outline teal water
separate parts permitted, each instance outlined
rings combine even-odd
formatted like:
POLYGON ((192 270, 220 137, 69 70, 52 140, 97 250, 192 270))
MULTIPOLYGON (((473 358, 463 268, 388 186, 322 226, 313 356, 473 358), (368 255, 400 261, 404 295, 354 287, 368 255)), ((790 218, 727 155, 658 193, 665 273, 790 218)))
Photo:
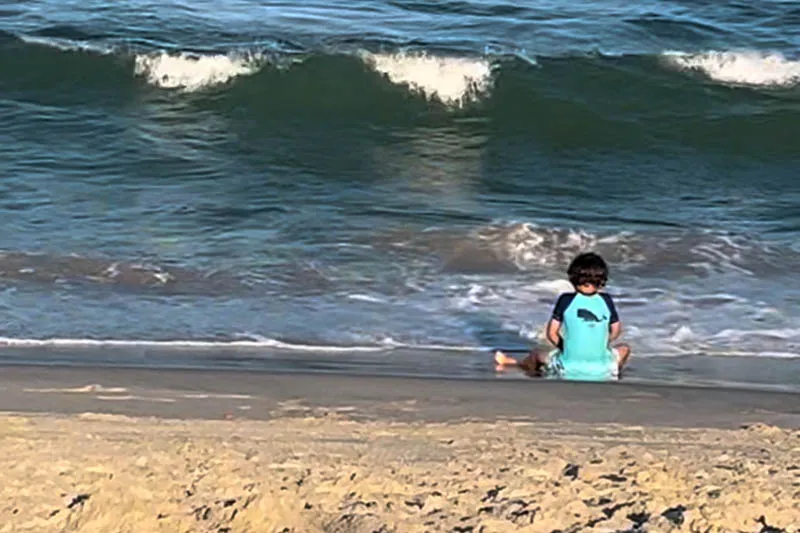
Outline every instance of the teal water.
POLYGON ((612 263, 611 287, 637 358, 631 374, 662 379, 748 382, 760 361, 769 368, 761 382, 796 388, 800 350, 800 183, 800 10, 794 2, 550 2, 531 6, 493 1, 409 2, 368 1, 330 3, 232 2, 6 2, 0 11, 0 220, 0 301, 9 361, 119 361, 140 364, 207 364, 206 352, 246 351, 247 365, 317 361, 322 369, 374 368, 406 373, 492 375, 485 349, 495 346, 522 347, 536 338, 565 282, 563 272, 574 253, 598 250, 612 263), (103 354, 86 356, 100 340, 103 354), (423 363, 438 356, 447 364, 423 363))

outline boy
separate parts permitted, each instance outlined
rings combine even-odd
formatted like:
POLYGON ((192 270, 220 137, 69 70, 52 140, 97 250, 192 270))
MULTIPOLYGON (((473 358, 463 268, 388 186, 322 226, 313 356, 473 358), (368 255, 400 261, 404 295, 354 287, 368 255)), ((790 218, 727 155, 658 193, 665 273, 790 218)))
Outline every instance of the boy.
POLYGON ((546 329, 547 340, 557 348, 549 353, 533 352, 520 362, 498 350, 494 355, 499 369, 509 366, 517 366, 530 375, 539 377, 544 376, 575 380, 604 381, 618 378, 630 355, 630 347, 621 344, 614 348, 610 344, 620 336, 622 328, 612 299, 609 294, 598 292, 607 284, 608 268, 604 260, 596 253, 584 253, 576 257, 569 266, 567 274, 576 292, 560 294, 546 329))

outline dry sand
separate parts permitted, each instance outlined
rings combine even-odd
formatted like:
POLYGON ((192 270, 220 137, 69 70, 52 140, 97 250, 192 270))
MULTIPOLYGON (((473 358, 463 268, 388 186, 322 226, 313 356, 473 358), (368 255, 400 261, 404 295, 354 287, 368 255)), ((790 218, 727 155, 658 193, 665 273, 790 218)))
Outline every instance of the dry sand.
POLYGON ((70 415, 5 415, 0 420, 2 495, 0 502, 0 532, 215 532, 447 532, 564 531, 740 531, 755 532, 800 531, 800 431, 758 424, 738 429, 680 429, 522 421, 452 421, 436 423, 422 421, 354 420, 348 410, 320 411, 284 401, 267 420, 176 420, 96 414, 70 415))

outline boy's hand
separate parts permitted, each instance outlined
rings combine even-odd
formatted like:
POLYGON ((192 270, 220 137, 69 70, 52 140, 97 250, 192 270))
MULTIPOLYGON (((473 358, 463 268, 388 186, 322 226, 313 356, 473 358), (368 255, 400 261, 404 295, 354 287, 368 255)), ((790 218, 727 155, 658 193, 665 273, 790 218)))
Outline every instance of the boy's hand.
POLYGON ((559 348, 561 347, 562 341, 560 333, 561 326, 561 322, 555 319, 551 319, 547 325, 546 334, 547 339, 554 347, 559 348))
POLYGON ((620 321, 612 323, 609 327, 609 342, 612 342, 619 338, 622 332, 622 325, 620 321))

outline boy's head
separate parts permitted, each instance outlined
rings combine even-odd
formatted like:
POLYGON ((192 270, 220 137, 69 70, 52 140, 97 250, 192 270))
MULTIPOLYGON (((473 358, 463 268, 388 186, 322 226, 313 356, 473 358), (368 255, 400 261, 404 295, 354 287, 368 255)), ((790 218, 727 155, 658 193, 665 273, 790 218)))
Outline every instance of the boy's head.
POLYGON ((604 287, 608 279, 608 267, 605 261, 597 254, 591 252, 578 255, 571 263, 568 268, 567 273, 569 280, 576 289, 588 289, 589 292, 593 292, 604 287))

